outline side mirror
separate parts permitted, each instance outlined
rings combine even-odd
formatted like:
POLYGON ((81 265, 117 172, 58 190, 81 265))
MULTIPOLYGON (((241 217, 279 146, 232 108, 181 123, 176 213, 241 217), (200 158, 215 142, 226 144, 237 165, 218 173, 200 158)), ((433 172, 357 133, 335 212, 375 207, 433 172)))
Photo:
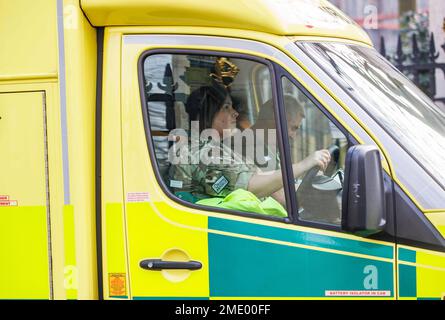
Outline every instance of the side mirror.
POLYGON ((383 230, 386 223, 386 211, 383 172, 381 164, 380 152, 375 146, 363 145, 358 145, 350 148, 346 156, 344 188, 342 198, 342 229, 356 234, 362 236, 366 236, 377 233, 383 230))

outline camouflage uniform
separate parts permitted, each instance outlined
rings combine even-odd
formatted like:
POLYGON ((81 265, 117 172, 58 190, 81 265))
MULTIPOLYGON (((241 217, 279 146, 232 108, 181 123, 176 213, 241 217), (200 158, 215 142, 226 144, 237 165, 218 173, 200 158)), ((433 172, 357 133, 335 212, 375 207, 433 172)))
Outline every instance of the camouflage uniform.
POLYGON ((233 191, 240 188, 246 190, 250 179, 256 173, 256 166, 247 164, 242 157, 237 154, 227 145, 222 142, 210 139, 208 140, 202 140, 194 146, 192 145, 189 152, 183 151, 182 162, 171 166, 170 171, 170 186, 176 192, 182 192, 190 193, 198 199, 209 197, 224 197, 233 191))
MULTIPOLYGON (((277 149, 278 145, 275 143, 268 143, 263 137, 258 137, 254 139, 254 143, 250 143, 244 140, 240 136, 241 132, 238 131, 233 137, 234 142, 237 138, 241 143, 241 152, 242 156, 247 164, 253 164, 259 170, 263 172, 281 170, 279 153, 277 149)), ((232 144, 232 149, 236 150, 234 144, 232 144)))

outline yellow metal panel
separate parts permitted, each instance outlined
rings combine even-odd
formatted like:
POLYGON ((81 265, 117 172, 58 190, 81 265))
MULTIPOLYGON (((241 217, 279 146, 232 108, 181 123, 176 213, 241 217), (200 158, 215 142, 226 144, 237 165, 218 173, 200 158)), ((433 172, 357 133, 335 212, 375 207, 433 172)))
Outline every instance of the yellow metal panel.
POLYGON ((96 64, 96 31, 89 23, 80 9, 78 0, 63 0, 64 21, 63 25, 64 37, 66 84, 66 103, 68 140, 70 203, 74 208, 75 237, 76 241, 76 263, 78 274, 78 299, 92 299, 97 297, 97 273, 95 209, 95 148, 96 64))
POLYGON ((48 254, 47 237, 47 212, 45 206, 25 206, 23 207, 0 207, 0 262, 0 299, 50 299, 49 276, 48 254))
POLYGON ((53 287, 54 299, 66 299, 65 278, 65 263, 64 224, 64 199, 62 163, 61 133, 60 116, 59 92, 57 83, 43 85, 39 84, 35 86, 40 86, 45 89, 46 95, 48 151, 49 179, 50 190, 51 226, 51 245, 53 276, 53 287))
POLYGON ((104 43, 104 56, 103 95, 102 126, 102 201, 102 212, 106 211, 105 203, 123 203, 122 157, 121 144, 121 109, 120 101, 121 93, 120 89, 121 61, 121 35, 106 29, 104 43))
POLYGON ((0 58, 0 74, 3 79, 11 77, 25 76, 27 78, 44 74, 57 74, 57 25, 56 0, 39 0, 35 1, 23 0, 0 0, 0 37, 1 41, 0 58))
POLYGON ((44 96, 42 92, 30 92, 26 93, 0 93, 0 144, 2 148, 2 155, 0 159, 0 167, 3 175, 0 181, 0 196, 3 200, 0 206, 0 262, 0 298, 33 298, 46 299, 50 298, 49 275, 47 210, 44 129, 44 96))
MULTIPOLYGON (((165 222, 150 207, 148 203, 129 203, 127 207, 130 259, 131 293, 133 298, 144 297, 209 297, 209 281, 207 233, 179 227, 165 222), (166 274, 162 272, 145 270, 139 267, 139 262, 144 259, 154 258, 162 258, 167 251, 174 249, 184 251, 190 260, 200 261, 203 265, 202 269, 195 271, 184 271, 188 274, 166 274)), ((187 225, 202 229, 207 229, 207 217, 198 215, 189 217, 187 225)), ((161 203, 155 205, 167 209, 165 205, 161 203)))
MULTIPOLYGON (((122 163, 121 140, 120 80, 121 58, 121 37, 105 29, 104 42, 104 67, 103 86, 104 90, 103 97, 102 124, 102 205, 102 241, 103 253, 102 257, 103 273, 103 280, 104 298, 109 295, 109 274, 118 264, 113 262, 119 259, 119 252, 111 251, 107 249, 109 247, 107 236, 114 237, 113 232, 108 230, 108 221, 107 216, 111 209, 113 217, 119 205, 124 220, 123 197, 122 163), (108 264, 108 260, 112 264, 109 268, 108 264), (116 253, 118 256, 114 257, 116 253)), ((128 281, 130 281, 127 276, 127 291, 129 290, 128 281)), ((126 264, 124 271, 128 274, 126 264)))
POLYGON ((46 205, 44 135, 44 117, 43 112, 44 96, 42 92, 34 92, 30 93, 0 93, 0 145, 2 150, 0 160, 0 168, 2 177, 0 180, 0 195, 8 195, 9 199, 18 201, 18 206, 39 206, 46 205))
POLYGON ((48 175, 51 196, 50 197, 51 243, 53 286, 54 299, 65 299, 64 272, 65 263, 64 248, 63 201, 63 182, 62 167, 60 114, 58 88, 56 79, 52 79, 50 83, 38 83, 36 78, 24 81, 7 81, 0 83, 0 92, 17 92, 21 91, 26 92, 36 91, 45 92, 46 104, 46 114, 48 149, 48 165, 50 169, 48 175))
POLYGON ((436 254, 419 251, 416 253, 417 273, 417 296, 420 298, 440 298, 445 297, 445 254, 436 254))
POLYGON ((64 287, 66 291, 66 299, 77 299, 78 287, 78 270, 76 264, 76 254, 75 247, 76 249, 75 236, 74 207, 70 205, 66 205, 68 206, 64 206, 63 218, 64 226, 64 239, 65 259, 64 276, 65 274, 64 283, 64 287))
POLYGON ((429 219, 431 223, 435 226, 444 238, 445 238, 445 212, 435 212, 433 213, 426 213, 427 218, 429 219))
POLYGON ((92 23, 97 26, 123 25, 184 26, 213 27, 252 30, 281 35, 311 35, 339 37, 357 40, 372 44, 366 32, 334 6, 325 0, 230 0, 220 1, 190 0, 186 1, 178 0, 82 0, 81 5, 92 23))
POLYGON ((104 293, 106 297, 114 296, 127 297, 129 285, 128 285, 126 252, 125 237, 125 231, 123 211, 123 206, 120 204, 107 204, 105 212, 105 227, 103 231, 106 241, 106 245, 104 248, 104 259, 106 259, 106 265, 107 267, 104 274, 104 278, 109 280, 104 282, 104 293), (110 289, 109 282, 113 275, 119 275, 126 280, 124 280, 125 287, 117 294, 115 289, 112 284, 110 289))

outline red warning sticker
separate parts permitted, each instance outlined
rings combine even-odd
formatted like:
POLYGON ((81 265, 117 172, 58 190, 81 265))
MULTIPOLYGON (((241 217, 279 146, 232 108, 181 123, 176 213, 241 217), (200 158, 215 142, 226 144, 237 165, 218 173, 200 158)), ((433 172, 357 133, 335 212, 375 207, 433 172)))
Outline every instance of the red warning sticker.
POLYGON ((0 195, 0 207, 13 206, 18 206, 18 201, 16 200, 9 200, 9 196, 5 195, 0 195))

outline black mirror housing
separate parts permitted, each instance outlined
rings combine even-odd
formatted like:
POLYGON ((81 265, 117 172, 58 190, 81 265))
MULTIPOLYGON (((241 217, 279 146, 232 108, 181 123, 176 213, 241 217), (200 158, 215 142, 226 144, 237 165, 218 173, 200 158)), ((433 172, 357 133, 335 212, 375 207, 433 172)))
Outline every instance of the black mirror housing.
POLYGON ((375 146, 365 145, 351 146, 346 156, 344 188, 342 198, 342 229, 346 231, 354 233, 361 236, 368 236, 379 232, 383 230, 386 224, 386 215, 385 194, 383 172, 379 150, 375 146))

